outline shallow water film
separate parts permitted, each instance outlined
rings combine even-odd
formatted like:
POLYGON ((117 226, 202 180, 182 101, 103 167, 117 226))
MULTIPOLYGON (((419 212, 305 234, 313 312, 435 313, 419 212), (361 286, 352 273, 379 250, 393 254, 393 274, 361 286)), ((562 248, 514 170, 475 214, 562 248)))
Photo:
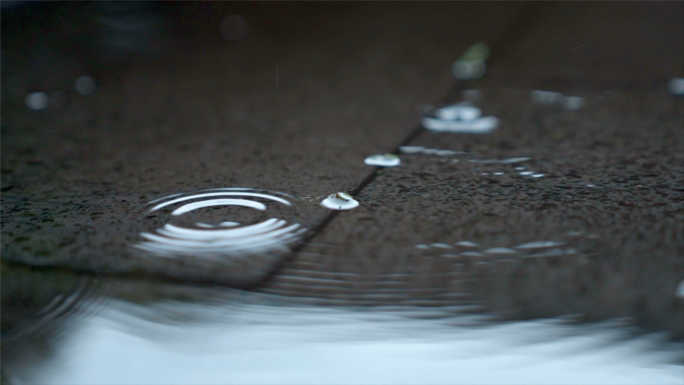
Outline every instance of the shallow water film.
POLYGON ((2 320, 0 383, 5 384, 457 384, 684 384, 684 101, 680 92, 684 66, 684 4, 460 3, 419 4, 153 3, 144 2, 42 3, 2 2, 1 228, 2 320))

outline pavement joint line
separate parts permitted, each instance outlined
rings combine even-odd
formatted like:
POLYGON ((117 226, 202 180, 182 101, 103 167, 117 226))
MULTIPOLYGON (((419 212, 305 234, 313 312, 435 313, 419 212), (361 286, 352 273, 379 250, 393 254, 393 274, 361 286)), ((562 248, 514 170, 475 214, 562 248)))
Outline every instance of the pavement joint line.
MULTIPOLYGON (((524 39, 526 35, 524 31, 534 26, 539 18, 540 6, 532 3, 528 3, 518 11, 515 18, 490 47, 492 53, 503 51, 505 55, 498 55, 498 57, 506 57, 505 47, 511 46, 515 41, 524 39)), ((300 252, 333 221, 340 212, 332 211, 317 224, 313 226, 306 237, 300 242, 266 274, 263 279, 245 287, 246 290, 257 290, 271 282, 288 263, 296 259, 300 252)), ((461 80, 455 79, 454 83, 443 97, 437 102, 442 104, 454 99, 464 90, 472 87, 479 80, 461 80)), ((421 136, 426 130, 420 123, 393 148, 393 154, 400 154, 399 148, 408 145, 421 136)), ((374 181, 378 174, 379 167, 376 166, 351 192, 351 196, 357 196, 370 184, 374 181)), ((491 59, 487 59, 489 73, 491 67, 491 59)))

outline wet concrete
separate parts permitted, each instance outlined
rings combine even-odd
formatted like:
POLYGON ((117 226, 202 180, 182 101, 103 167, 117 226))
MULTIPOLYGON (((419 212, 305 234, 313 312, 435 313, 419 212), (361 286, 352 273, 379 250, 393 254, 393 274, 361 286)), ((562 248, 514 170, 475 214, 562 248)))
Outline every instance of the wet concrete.
MULTIPOLYGON (((81 7, 48 9, 25 26, 26 14, 3 12, 2 228, 3 293, 20 291, 13 264, 71 269, 111 283, 112 277, 155 278, 151 288, 165 280, 243 287, 297 301, 329 305, 397 305, 439 308, 446 312, 483 311, 507 320, 567 315, 591 321, 625 316, 645 328, 665 331, 677 339, 684 335, 684 302, 675 296, 678 283, 684 280, 683 239, 684 144, 679 132, 684 125, 683 100, 667 93, 667 80, 684 72, 681 17, 684 7, 676 3, 647 6, 487 4, 299 6, 228 4, 141 8, 133 11, 81 7), (192 258, 160 259, 131 251, 143 232, 163 226, 166 217, 149 216, 147 202, 165 195, 217 187, 255 187, 294 195, 298 217, 311 231, 294 253, 256 255, 250 265, 222 264, 192 258), (495 132, 484 135, 436 133, 415 129, 427 105, 467 100, 501 121, 495 132), (454 83, 449 66, 468 46, 486 40, 493 51, 487 74, 481 81, 454 83), (402 154, 400 166, 376 171, 362 162, 368 155, 396 151, 399 144, 456 151, 452 154, 402 154), (538 88, 584 98, 580 109, 536 103, 531 92, 538 88), (322 198, 336 191, 354 192, 359 208, 334 214, 318 205, 322 198), (49 96, 47 109, 36 111, 25 107, 26 93, 44 90, 49 96), (97 90, 87 97, 73 90, 73 82, 84 73, 94 77, 97 90), (115 36, 114 43, 85 38, 82 28, 96 36, 115 36), (515 163, 491 162, 514 157, 530 157, 515 163), (555 242, 559 245, 528 247, 530 242, 555 242), (122 18, 137 33, 110 21, 122 18), (129 14, 149 15, 142 24, 129 14), (47 37, 45 24, 59 28, 47 37)), ((26 309, 42 309, 65 290, 58 279, 26 309)), ((154 289, 122 284, 118 295, 134 302, 154 289)), ((21 331, 32 316, 13 311, 21 331)), ((174 299, 198 288, 174 287, 174 299)), ((150 303, 168 297, 150 294, 150 303)), ((236 218, 250 213, 225 211, 236 218)))
MULTIPOLYGON (((164 195, 218 187, 256 187, 287 193, 313 203, 299 206, 312 228, 329 214, 316 203, 330 192, 353 190, 370 171, 360 160, 370 153, 390 150, 416 126, 421 105, 445 95, 450 84, 449 61, 476 39, 488 39, 503 31, 520 6, 478 7, 452 5, 391 7, 356 5, 325 7, 313 5, 287 6, 223 5, 142 8, 156 17, 151 29, 166 35, 148 51, 140 52, 136 38, 119 31, 119 39, 132 45, 126 53, 105 45, 79 46, 72 40, 84 34, 61 22, 60 14, 43 22, 62 27, 63 42, 38 26, 23 29, 7 17, 5 40, 3 146, 4 258, 40 265, 61 265, 96 272, 156 273, 187 280, 248 285, 270 270, 270 264, 258 263, 245 274, 242 267, 233 275, 230 266, 219 269, 188 259, 172 261, 140 257, 130 254, 130 245, 138 240, 138 234, 158 223, 144 224, 146 202, 164 195), (222 17, 241 13, 249 22, 249 34, 241 41, 221 39, 222 17), (40 112, 24 107, 24 94, 34 89, 44 90, 62 103, 40 112), (85 72, 95 76, 98 90, 87 98, 71 91, 74 80, 85 72), (31 38, 46 42, 47 46, 26 44, 31 38)), ((98 20, 118 16, 117 22, 138 25, 130 17, 141 9, 74 7, 74 23, 96 35, 103 32, 98 20)))

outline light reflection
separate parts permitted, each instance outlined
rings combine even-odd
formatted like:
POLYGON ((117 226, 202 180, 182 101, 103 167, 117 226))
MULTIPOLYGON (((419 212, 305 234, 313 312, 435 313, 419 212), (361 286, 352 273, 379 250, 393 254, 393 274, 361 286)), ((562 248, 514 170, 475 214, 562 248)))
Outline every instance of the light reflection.
MULTIPOLYGON (((410 310, 363 311, 301 306, 275 306, 252 304, 237 306, 213 306, 172 303, 174 312, 194 322, 164 322, 141 314, 165 311, 157 306, 113 303, 95 316, 73 319, 74 326, 60 349, 48 359, 30 368, 6 368, 17 383, 65 384, 219 384, 384 383, 407 384, 424 383, 551 384, 580 383, 661 384, 678 383, 682 367, 668 363, 681 357, 681 345, 666 343, 660 335, 646 335, 630 338, 628 329, 618 320, 591 326, 571 326, 560 319, 485 325, 470 317, 426 319, 412 318, 410 310)), ((414 310, 419 315, 426 311, 414 310)))

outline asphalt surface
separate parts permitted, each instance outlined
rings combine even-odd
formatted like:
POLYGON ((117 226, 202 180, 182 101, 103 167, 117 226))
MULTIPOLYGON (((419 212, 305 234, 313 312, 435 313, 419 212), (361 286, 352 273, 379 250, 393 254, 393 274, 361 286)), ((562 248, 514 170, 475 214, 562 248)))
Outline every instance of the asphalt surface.
POLYGON ((224 4, 127 7, 59 6, 31 13, 24 8, 3 12, 2 185, 2 260, 44 267, 63 267, 92 274, 243 286, 323 303, 377 305, 405 303, 429 306, 471 304, 507 319, 574 314, 584 321, 629 316, 642 326, 684 336, 684 302, 674 295, 684 277, 684 185, 683 100, 667 93, 666 81, 684 73, 683 4, 441 4, 309 5, 224 4), (160 260, 133 253, 130 246, 162 219, 146 217, 146 202, 167 194, 236 185, 289 193, 298 198, 297 217, 311 229, 308 238, 293 253, 260 259, 247 267, 199 262, 193 259, 160 260), (501 121, 496 131, 488 135, 438 134, 419 129, 420 116, 427 107, 466 99, 501 121), (449 66, 470 44, 486 41, 492 49, 486 77, 479 81, 455 82, 449 66), (397 151, 399 144, 464 152, 450 156, 402 155, 401 167, 377 170, 363 164, 366 155, 397 151), (318 206, 320 199, 334 191, 352 191, 362 206, 349 212, 333 213, 318 206), (539 88, 584 98, 578 110, 535 102, 531 92, 539 88), (25 95, 38 89, 49 93, 49 107, 40 111, 26 109, 25 95), (97 81, 96 92, 85 97, 73 91, 73 81, 86 73, 97 81), (536 241, 557 241, 561 251, 531 250, 515 246, 536 241), (477 162, 523 156, 531 159, 513 165, 477 162), (522 174, 515 167, 545 175, 536 179, 522 174), (503 254, 493 248, 510 248, 515 253, 503 254), (463 241, 478 243, 473 247, 455 245, 463 241))

